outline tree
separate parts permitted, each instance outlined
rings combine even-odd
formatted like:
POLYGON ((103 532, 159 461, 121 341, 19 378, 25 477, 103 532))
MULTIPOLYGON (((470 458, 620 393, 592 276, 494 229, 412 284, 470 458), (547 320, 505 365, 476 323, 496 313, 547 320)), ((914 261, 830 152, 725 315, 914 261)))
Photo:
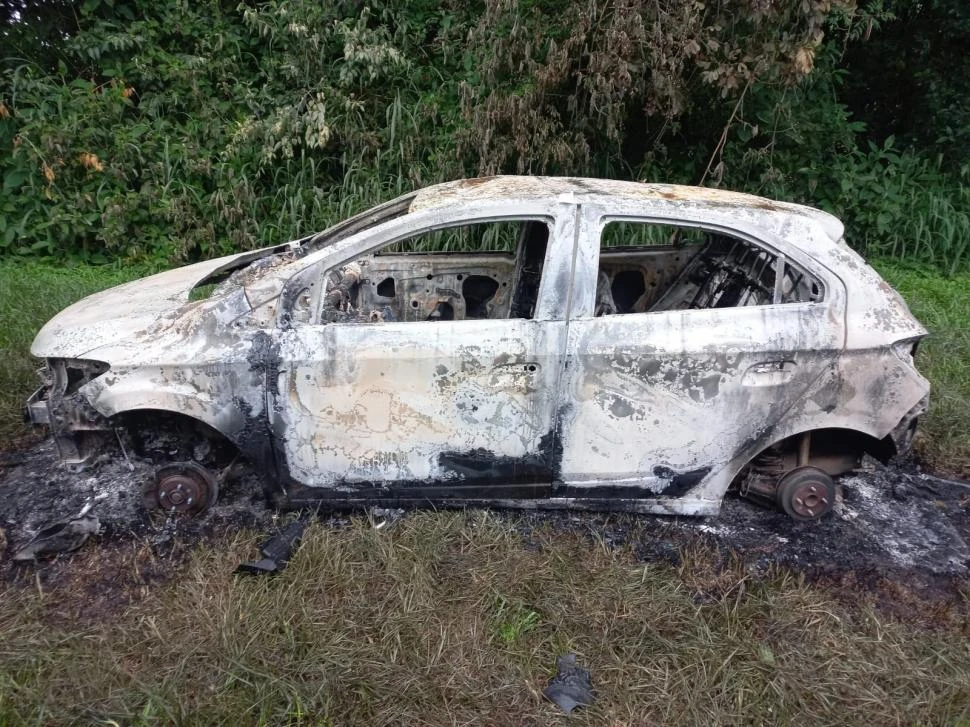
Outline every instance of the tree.
POLYGON ((848 74, 842 97, 855 115, 867 124, 869 137, 878 141, 894 135, 897 145, 917 147, 933 156, 942 155, 945 165, 954 171, 967 164, 970 141, 970 43, 970 5, 964 0, 900 0, 889 6, 895 17, 873 33, 866 33, 848 46, 843 62, 848 74))

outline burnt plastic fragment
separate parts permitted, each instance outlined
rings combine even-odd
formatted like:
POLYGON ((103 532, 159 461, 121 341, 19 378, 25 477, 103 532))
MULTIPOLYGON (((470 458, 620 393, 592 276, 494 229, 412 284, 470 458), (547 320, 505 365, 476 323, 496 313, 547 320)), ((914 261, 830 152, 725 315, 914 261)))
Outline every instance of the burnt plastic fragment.
POLYGON ((557 658, 557 674, 543 692, 544 696, 562 709, 566 714, 570 714, 572 710, 578 706, 590 706, 594 701, 591 682, 590 672, 576 664, 576 654, 569 653, 557 658))
POLYGON ((237 567, 237 573, 260 574, 276 573, 284 569, 293 552, 300 542, 307 524, 302 520, 297 520, 287 526, 279 533, 264 543, 260 549, 260 553, 264 558, 254 561, 242 563, 237 567))
POLYGON ((96 534, 100 531, 100 520, 94 515, 89 513, 89 506, 86 506, 74 519, 56 523, 41 530, 25 545, 13 555, 12 560, 17 561, 35 561, 40 558, 74 551, 80 548, 88 539, 91 535, 96 534))

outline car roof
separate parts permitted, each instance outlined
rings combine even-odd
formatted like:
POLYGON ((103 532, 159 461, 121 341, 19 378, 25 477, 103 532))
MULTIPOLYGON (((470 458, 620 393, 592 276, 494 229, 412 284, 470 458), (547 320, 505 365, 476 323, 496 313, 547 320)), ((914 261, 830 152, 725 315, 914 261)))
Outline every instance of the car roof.
POLYGON ((711 188, 590 178, 499 175, 461 180, 434 185, 418 191, 414 196, 409 211, 416 211, 448 208, 475 201, 484 201, 553 199, 562 195, 572 195, 578 198, 608 198, 629 201, 648 201, 654 204, 666 202, 673 206, 690 206, 723 211, 727 208, 743 209, 749 213, 760 213, 768 217, 789 216, 807 217, 817 222, 835 243, 841 240, 844 230, 842 223, 832 215, 814 208, 793 203, 776 201, 754 195, 711 188))

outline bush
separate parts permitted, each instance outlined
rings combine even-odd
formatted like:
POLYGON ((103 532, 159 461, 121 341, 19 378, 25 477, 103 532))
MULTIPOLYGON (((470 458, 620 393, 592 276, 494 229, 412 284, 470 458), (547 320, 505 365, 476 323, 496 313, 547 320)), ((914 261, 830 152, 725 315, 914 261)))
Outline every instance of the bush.
POLYGON ((966 268, 966 172, 916 150, 865 141, 866 131, 839 99, 845 46, 859 43, 892 17, 883 1, 794 4, 743 2, 730 9, 683 0, 660 5, 642 0, 614 0, 592 5, 563 0, 524 3, 412 0, 367 4, 274 0, 253 6, 213 0, 114 3, 105 0, 59 1, 0 11, 0 26, 11 52, 0 63, 0 256, 42 257, 100 263, 117 259, 169 264, 292 240, 413 187, 477 173, 520 172, 601 176, 722 186, 820 206, 844 217, 850 243, 884 255, 915 256, 952 272, 966 268))

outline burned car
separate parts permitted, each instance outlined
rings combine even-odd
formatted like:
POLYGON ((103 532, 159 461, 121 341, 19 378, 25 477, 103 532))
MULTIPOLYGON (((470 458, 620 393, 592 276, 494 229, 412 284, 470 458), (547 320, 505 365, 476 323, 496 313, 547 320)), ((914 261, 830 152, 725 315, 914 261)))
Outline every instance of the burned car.
POLYGON ((32 421, 50 426, 64 460, 83 463, 117 438, 158 461, 157 479, 146 486, 146 499, 169 511, 197 511, 212 503, 228 462, 239 455, 262 473, 269 495, 281 506, 496 505, 504 507, 601 509, 711 516, 732 484, 744 495, 775 504, 797 519, 815 519, 832 509, 836 493, 833 477, 855 467, 865 452, 884 460, 908 449, 930 386, 913 365, 917 343, 927 333, 899 297, 845 242, 840 221, 816 209, 712 189, 576 178, 492 177, 436 185, 395 199, 324 231, 281 246, 204 262, 145 278, 86 298, 58 314, 37 334, 31 353, 47 360, 46 381, 27 404, 32 421))

